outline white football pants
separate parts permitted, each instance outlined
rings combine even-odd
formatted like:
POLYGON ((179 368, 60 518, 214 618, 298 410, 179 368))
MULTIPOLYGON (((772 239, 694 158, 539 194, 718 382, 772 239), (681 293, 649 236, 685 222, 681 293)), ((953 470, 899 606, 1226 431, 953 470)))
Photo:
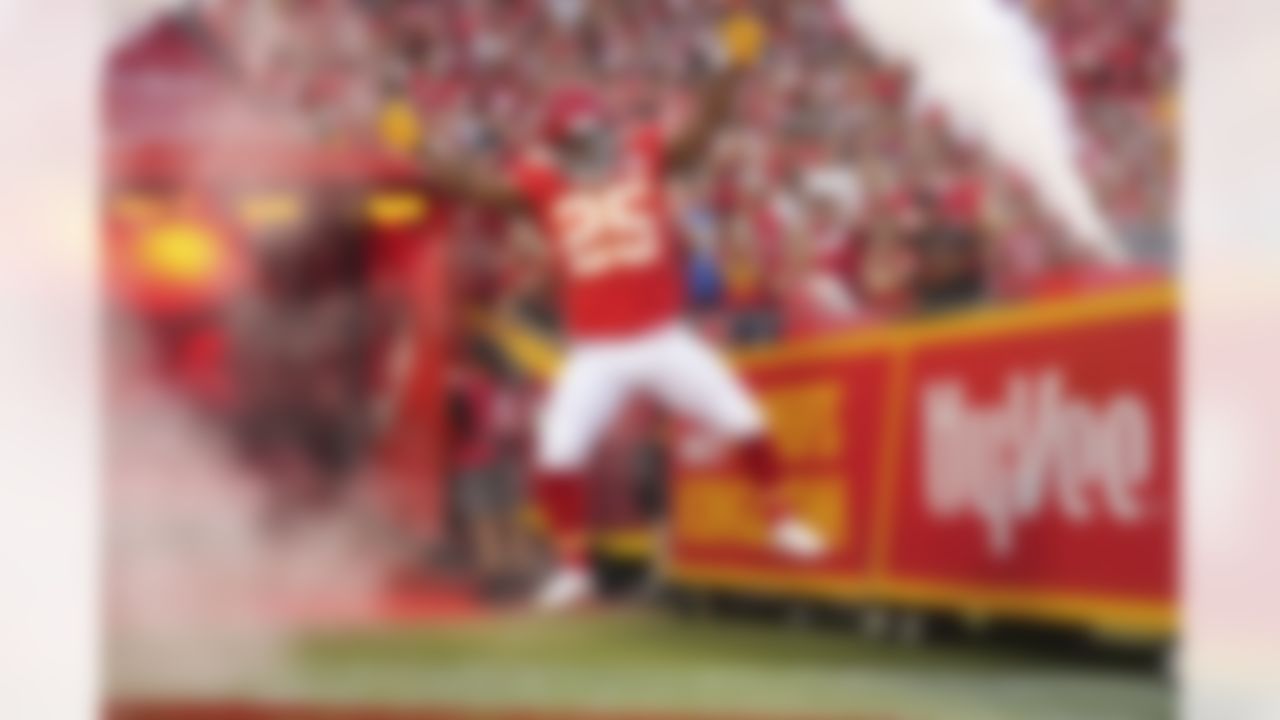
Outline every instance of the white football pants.
POLYGON ((576 342, 555 381, 539 422, 536 455, 539 470, 546 472, 576 472, 583 468, 596 444, 627 400, 644 393, 729 440, 747 439, 763 434, 766 427, 764 415, 745 385, 714 349, 682 323, 672 323, 629 338, 576 342))

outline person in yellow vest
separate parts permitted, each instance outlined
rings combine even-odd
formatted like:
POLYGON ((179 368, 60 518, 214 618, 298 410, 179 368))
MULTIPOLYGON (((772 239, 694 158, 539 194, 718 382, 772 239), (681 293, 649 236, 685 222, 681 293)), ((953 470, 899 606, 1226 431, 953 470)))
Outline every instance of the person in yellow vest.
POLYGON ((397 92, 383 102, 377 118, 377 132, 380 149, 401 157, 414 157, 420 149, 425 135, 421 118, 410 98, 397 92))

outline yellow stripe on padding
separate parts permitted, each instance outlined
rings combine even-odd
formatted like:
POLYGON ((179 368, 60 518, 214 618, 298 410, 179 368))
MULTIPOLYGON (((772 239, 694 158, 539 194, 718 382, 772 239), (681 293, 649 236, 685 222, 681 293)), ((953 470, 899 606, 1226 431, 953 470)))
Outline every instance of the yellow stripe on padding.
POLYGON ((511 362, 528 374, 541 380, 548 380, 554 376, 562 360, 562 350, 554 341, 514 320, 487 316, 475 317, 477 323, 491 338, 495 340, 511 362))

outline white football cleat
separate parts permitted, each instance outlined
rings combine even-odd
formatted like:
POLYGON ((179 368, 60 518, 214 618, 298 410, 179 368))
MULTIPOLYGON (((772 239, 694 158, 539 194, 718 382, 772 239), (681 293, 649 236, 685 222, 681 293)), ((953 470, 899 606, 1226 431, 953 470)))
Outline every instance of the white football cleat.
POLYGON ((554 571, 552 575, 544 580, 535 596, 534 603, 536 609, 546 612, 555 612, 569 609, 579 605, 590 598, 594 593, 593 581, 587 568, 576 566, 564 566, 554 571))
POLYGON ((826 542, 822 538, 810 525, 792 516, 786 516, 775 522, 770 530, 770 541, 774 548, 784 555, 796 560, 809 561, 814 560, 825 554, 827 550, 826 542))

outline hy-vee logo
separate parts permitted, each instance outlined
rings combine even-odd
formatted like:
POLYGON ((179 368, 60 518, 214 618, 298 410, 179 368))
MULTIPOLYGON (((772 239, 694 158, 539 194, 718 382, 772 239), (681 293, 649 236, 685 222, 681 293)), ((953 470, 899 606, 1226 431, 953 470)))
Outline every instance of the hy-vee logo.
POLYGON ((927 383, 922 393, 927 507, 935 516, 946 519, 975 513, 983 521, 990 551, 997 557, 1007 557, 1015 547, 1017 525, 1052 509, 1071 522, 1080 525, 1103 519, 1129 525, 1143 517, 1139 491, 1150 478, 1153 462, 1152 422, 1146 402, 1135 392, 1120 391, 1106 397, 1086 399, 1072 393, 1060 370, 1050 369, 1031 373, 1016 373, 1008 377, 1002 393, 994 402, 975 402, 958 379, 944 378, 927 383))

